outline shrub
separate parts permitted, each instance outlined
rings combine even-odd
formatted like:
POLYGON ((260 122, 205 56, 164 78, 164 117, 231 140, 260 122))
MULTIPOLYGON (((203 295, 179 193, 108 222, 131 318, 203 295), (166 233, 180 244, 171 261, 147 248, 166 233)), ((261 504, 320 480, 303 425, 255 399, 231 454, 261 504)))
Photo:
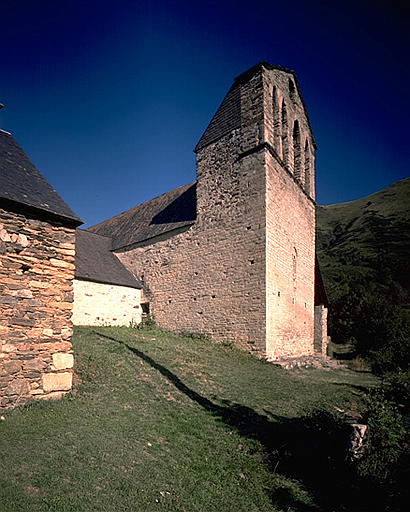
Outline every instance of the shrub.
POLYGON ((397 470, 397 464, 406 450, 405 428, 403 418, 395 404, 386 398, 386 393, 382 388, 378 388, 369 393, 367 400, 367 405, 368 409, 367 418, 367 422, 369 430, 368 444, 363 456, 358 462, 357 468, 359 475, 376 483, 387 483, 392 481, 397 470))
POLYGON ((410 368, 405 371, 401 370, 385 374, 383 378, 382 388, 383 388, 385 395, 389 401, 394 402, 400 409, 401 407, 404 414, 409 414, 410 400, 410 368))
POLYGON ((194 340, 201 341, 209 341, 209 337, 205 334, 197 332, 185 331, 180 331, 179 334, 180 336, 194 340))
POLYGON ((142 317, 142 318, 141 322, 137 324, 138 323, 131 322, 130 325, 131 328, 142 329, 153 329, 157 326, 156 325, 154 317, 148 314, 148 315, 142 317))
POLYGON ((410 321, 408 313, 402 306, 398 305, 394 295, 389 288, 382 289, 370 283, 366 286, 360 283, 347 285, 341 288, 338 298, 331 305, 329 311, 329 329, 334 342, 343 344, 350 343, 355 347, 356 354, 369 363, 373 371, 380 375, 389 372, 400 370, 404 371, 410 368, 410 321))

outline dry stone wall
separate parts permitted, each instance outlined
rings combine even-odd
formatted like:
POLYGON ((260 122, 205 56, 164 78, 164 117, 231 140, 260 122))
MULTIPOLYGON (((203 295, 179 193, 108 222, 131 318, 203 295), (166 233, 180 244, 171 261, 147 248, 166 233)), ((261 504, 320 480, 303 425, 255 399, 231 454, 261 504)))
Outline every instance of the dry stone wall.
POLYGON ((118 325, 127 326, 139 324, 141 321, 141 290, 129 287, 93 282, 84 280, 74 279, 74 308, 72 320, 74 325, 118 325))
POLYGON ((30 398, 50 398, 59 397, 72 388, 73 363, 72 346, 70 340, 72 333, 71 317, 73 304, 74 249, 74 229, 26 217, 21 214, 0 210, 0 409, 23 403, 30 398))

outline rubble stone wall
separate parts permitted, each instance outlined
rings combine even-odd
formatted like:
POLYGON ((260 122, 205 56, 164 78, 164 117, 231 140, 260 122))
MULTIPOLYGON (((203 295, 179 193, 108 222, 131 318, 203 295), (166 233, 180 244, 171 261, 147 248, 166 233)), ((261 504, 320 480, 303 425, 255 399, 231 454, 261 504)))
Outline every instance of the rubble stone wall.
POLYGON ((72 333, 72 323, 74 262, 75 246, 74 229, 27 217, 21 214, 10 212, 0 209, 0 409, 21 404, 32 398, 50 398, 59 397, 72 388, 73 361, 72 346, 70 340, 72 333))
POLYGON ((72 320, 74 325, 116 325, 127 326, 139 324, 141 321, 141 290, 129 287, 88 281, 84 280, 74 279, 74 307, 72 320))

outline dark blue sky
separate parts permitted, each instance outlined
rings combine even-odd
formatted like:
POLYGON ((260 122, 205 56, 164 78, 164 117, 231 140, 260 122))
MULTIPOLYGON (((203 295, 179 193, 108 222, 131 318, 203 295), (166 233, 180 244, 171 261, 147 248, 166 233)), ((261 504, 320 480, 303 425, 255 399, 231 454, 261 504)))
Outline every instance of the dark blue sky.
POLYGON ((240 0, 57 0, 0 0, 1 31, 0 101, 6 105, 0 112, 0 127, 12 133, 42 173, 79 216, 90 225, 195 179, 195 159, 192 150, 236 76, 262 59, 295 70, 309 114, 316 142, 317 202, 323 204, 352 200, 372 193, 409 175, 410 51, 409 11, 405 2, 349 1, 340 2, 240 0))

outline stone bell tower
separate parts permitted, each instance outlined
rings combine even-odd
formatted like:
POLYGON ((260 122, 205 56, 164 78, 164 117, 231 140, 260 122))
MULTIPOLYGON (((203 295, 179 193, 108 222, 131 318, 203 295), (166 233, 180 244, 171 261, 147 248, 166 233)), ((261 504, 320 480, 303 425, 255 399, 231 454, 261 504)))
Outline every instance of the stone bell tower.
POLYGON ((237 78, 195 148, 197 155, 197 227, 204 235, 221 241, 219 261, 215 261, 214 272, 224 293, 224 318, 231 326, 224 337, 233 337, 238 344, 270 359, 314 354, 314 278, 315 256, 314 142, 306 110, 294 73, 281 67, 262 62, 237 78))

